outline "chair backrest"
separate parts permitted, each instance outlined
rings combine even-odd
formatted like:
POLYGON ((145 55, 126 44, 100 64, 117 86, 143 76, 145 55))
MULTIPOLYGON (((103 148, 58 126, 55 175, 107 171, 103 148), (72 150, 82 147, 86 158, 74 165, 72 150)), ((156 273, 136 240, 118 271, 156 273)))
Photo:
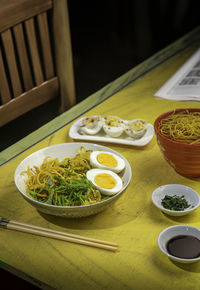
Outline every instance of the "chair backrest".
POLYGON ((55 97, 61 96, 61 111, 64 111, 75 104, 75 94, 72 55, 71 47, 69 23, 67 4, 67 0, 1 0, 0 3, 0 126, 5 124, 34 108, 50 100, 55 97))

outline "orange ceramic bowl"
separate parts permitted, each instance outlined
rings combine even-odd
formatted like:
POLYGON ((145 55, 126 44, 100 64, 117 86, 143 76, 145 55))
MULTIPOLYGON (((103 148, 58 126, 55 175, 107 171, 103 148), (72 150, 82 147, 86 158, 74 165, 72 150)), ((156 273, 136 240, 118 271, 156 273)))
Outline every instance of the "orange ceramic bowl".
MULTIPOLYGON (((155 133, 159 147, 164 156, 167 161, 175 170, 175 171, 184 176, 189 177, 200 177, 200 144, 188 144, 174 141, 164 136, 159 132, 158 127, 160 120, 165 118, 174 112, 174 110, 165 113, 161 115, 156 119, 154 123, 154 127, 155 133)), ((200 109, 196 108, 192 108, 186 109, 176 109, 175 114, 186 110, 190 112, 200 112, 200 109)))

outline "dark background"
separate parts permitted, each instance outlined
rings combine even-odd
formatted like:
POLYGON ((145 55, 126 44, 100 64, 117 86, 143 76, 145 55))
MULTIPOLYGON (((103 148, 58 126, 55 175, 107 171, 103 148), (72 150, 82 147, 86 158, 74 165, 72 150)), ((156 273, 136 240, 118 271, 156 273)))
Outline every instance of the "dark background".
MULTIPOLYGON (((103 0, 99 1, 85 0, 68 0, 73 54, 77 102, 79 102, 88 96, 123 74, 158 51, 184 35, 199 25, 199 0, 103 0)), ((38 128, 58 115, 59 104, 58 100, 54 100, 0 128, 0 151, 6 148, 38 128)), ((7 285, 8 290, 14 282, 16 288, 25 289, 35 289, 35 287, 0 269, 1 285, 7 285)))
POLYGON ((68 0, 71 26, 71 34, 74 59, 77 99, 78 101, 96 91, 132 68, 158 51, 187 33, 199 24, 199 1, 193 0, 109 0, 94 1, 90 0, 85 1, 77 0, 68 0))

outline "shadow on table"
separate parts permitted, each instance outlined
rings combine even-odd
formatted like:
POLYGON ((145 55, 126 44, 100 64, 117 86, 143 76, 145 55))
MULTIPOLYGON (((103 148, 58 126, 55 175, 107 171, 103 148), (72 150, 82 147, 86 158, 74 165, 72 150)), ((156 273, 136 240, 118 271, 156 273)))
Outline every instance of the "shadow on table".
POLYGON ((196 262, 191 264, 184 264, 173 261, 172 262, 173 264, 178 267, 184 270, 185 271, 189 272, 200 273, 200 263, 196 262))
MULTIPOLYGON (((125 203, 122 203, 121 209, 119 209, 114 205, 113 205, 108 209, 100 213, 88 217, 76 218, 68 218, 51 216, 38 211, 38 212, 43 218, 49 222, 62 227, 64 228, 79 229, 89 229, 87 230, 111 228, 119 226, 127 223, 137 218, 137 217, 144 209, 140 207, 136 210, 134 214, 128 209, 126 210, 127 207, 125 203)), ((120 198, 119 201, 120 203, 120 198)))
MULTIPOLYGON (((170 263, 171 263, 177 267, 187 272, 200 273, 200 263, 198 262, 188 264, 180 263, 174 261, 170 259, 161 252, 160 253, 158 246, 156 250, 156 247, 154 253, 152 253, 152 261, 159 269, 161 271, 165 274, 163 275, 174 275, 174 270, 171 266, 170 263), (168 262, 168 263, 165 262, 169 261, 168 262)), ((180 276, 181 279, 182 274, 181 272, 180 276)), ((176 276, 177 280, 179 277, 177 276, 176 276)), ((178 275, 178 272, 175 274, 178 275)))
POLYGON ((157 208, 152 203, 150 207, 149 208, 149 215, 151 215, 151 219, 154 220, 155 223, 162 223, 164 230, 164 227, 167 227, 171 225, 172 222, 174 225, 174 222, 178 224, 190 224, 192 225, 195 221, 195 219, 197 223, 199 220, 199 209, 197 209, 194 211, 183 216, 172 216, 168 215, 157 208))

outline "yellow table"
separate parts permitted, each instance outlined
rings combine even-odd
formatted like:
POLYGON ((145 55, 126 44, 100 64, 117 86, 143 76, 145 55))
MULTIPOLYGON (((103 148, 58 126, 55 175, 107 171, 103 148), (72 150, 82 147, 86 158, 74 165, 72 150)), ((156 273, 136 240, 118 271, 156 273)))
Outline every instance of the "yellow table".
POLYGON ((75 142, 68 137, 69 128, 78 117, 99 114, 105 116, 111 113, 125 119, 143 118, 152 124, 158 115, 169 110, 182 107, 200 107, 200 102, 182 102, 172 101, 156 98, 153 95, 168 79, 194 52, 200 45, 200 27, 191 33, 152 57, 123 76, 38 130, 4 151, 0 155, 0 216, 10 219, 41 226, 114 242, 119 245, 119 252, 111 252, 103 250, 7 230, 0 228, 0 266, 5 269, 42 288, 47 289, 53 288, 60 289, 184 289, 200 289, 200 263, 186 265, 174 263, 161 253, 157 245, 158 234, 166 227, 177 224, 187 224, 200 227, 200 208, 188 216, 175 218, 165 215, 155 208, 151 201, 151 192, 162 184, 175 183, 183 184, 191 187, 200 193, 199 180, 186 178, 176 173, 165 161, 157 145, 155 137, 146 147, 137 147, 114 144, 103 144, 117 151, 127 158, 132 168, 132 179, 128 188, 112 207, 98 215, 79 219, 65 219, 44 214, 37 211, 22 198, 15 187, 13 179, 14 172, 19 162, 31 153, 41 148, 51 145, 66 142, 75 142))

